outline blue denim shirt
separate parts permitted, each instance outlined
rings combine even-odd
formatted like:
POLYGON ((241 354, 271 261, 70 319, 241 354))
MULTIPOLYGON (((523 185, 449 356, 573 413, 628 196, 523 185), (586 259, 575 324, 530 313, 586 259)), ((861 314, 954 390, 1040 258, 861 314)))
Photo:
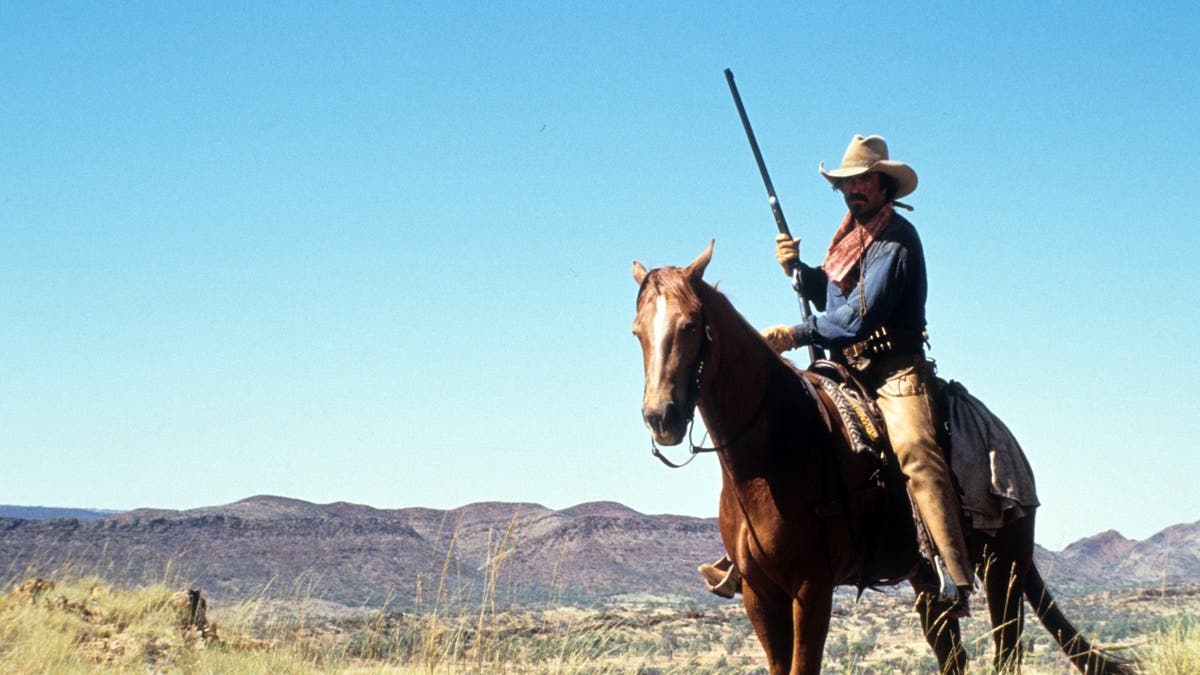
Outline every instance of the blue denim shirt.
MULTIPOLYGON (((862 281, 845 292, 829 281, 824 270, 801 264, 802 279, 806 293, 821 315, 814 315, 793 329, 801 345, 812 343, 823 348, 842 348, 863 340, 878 328, 885 326, 923 331, 926 325, 925 308, 927 292, 926 268, 921 243, 914 226, 897 213, 887 226, 867 248, 862 259, 862 281)), ((858 270, 851 272, 852 278, 858 275, 858 270)))

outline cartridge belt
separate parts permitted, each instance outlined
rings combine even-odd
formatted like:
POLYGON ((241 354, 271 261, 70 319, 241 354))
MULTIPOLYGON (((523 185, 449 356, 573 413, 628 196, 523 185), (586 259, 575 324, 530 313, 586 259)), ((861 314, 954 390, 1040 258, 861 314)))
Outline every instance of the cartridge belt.
POLYGON ((859 370, 864 370, 873 358, 896 355, 921 354, 927 342, 927 332, 920 330, 884 326, 878 329, 864 340, 846 347, 842 351, 847 363, 859 370))

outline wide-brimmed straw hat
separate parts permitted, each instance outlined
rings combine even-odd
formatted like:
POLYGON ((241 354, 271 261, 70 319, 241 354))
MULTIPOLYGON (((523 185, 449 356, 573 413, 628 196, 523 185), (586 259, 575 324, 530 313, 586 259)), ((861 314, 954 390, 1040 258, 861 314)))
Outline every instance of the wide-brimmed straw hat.
POLYGON ((905 163, 889 160, 887 142, 879 134, 866 137, 855 135, 848 146, 842 159, 841 166, 827 172, 822 162, 819 166, 820 173, 836 187, 838 180, 874 171, 886 174, 895 180, 897 189, 894 198, 900 198, 912 193, 916 189, 918 180, 915 171, 905 163))

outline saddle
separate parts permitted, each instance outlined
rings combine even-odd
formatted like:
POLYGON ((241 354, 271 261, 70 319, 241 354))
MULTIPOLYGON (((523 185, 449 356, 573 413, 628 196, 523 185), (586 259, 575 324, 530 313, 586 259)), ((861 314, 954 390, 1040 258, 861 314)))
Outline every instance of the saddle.
POLYGON ((803 373, 813 385, 828 395, 842 420, 848 440, 854 452, 882 456, 887 451, 886 427, 880 410, 861 382, 842 364, 827 360, 817 360, 803 373))

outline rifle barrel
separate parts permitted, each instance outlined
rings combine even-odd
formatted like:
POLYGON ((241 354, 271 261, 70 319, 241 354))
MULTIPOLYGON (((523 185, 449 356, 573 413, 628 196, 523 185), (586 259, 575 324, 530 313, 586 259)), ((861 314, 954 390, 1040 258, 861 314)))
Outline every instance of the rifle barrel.
POLYGON ((779 233, 791 236, 788 226, 767 169, 749 119, 737 88, 732 71, 727 68, 724 72, 745 132, 749 142, 768 195, 768 199, 779 233))
MULTIPOLYGON (((726 68, 724 73, 768 195, 768 199, 779 233, 792 237, 777 197, 754 133, 737 88, 731 69, 726 68)), ((798 297, 802 318, 806 321, 812 315, 803 285, 798 260, 792 267, 793 286, 798 297)), ((811 363, 824 357, 824 351, 809 343, 808 348, 811 363)))

